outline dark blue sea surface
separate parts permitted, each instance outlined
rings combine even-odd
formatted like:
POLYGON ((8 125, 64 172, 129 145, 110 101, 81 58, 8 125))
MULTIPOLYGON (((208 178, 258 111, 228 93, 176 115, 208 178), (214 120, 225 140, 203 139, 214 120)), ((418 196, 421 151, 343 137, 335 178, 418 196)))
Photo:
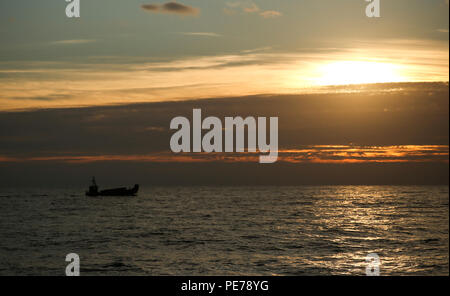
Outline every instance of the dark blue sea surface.
POLYGON ((81 260, 81 275, 365 275, 366 257, 369 253, 377 253, 381 259, 380 275, 449 275, 449 186, 304 186, 298 187, 143 187, 137 197, 84 197, 84 188, 57 189, 0 189, 0 275, 64 275, 66 266, 65 258, 67 253, 77 253, 81 260))

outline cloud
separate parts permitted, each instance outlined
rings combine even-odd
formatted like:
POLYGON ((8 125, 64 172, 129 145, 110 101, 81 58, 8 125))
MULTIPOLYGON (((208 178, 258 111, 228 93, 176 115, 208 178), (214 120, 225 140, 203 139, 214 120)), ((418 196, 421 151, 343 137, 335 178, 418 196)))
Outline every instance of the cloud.
POLYGON ((221 35, 216 33, 210 32, 181 32, 177 34, 179 34, 189 36, 193 36, 210 37, 221 37, 221 35))
POLYGON ((154 11, 158 11, 159 9, 159 5, 153 4, 143 4, 145 5, 141 5, 141 8, 145 10, 154 11))
POLYGON ((282 13, 281 13, 277 11, 271 10, 267 10, 269 11, 264 11, 260 13, 261 16, 265 18, 273 18, 277 17, 282 16, 282 13))
POLYGON ((160 4, 145 4, 140 6, 143 10, 152 12, 157 13, 176 14, 181 15, 198 15, 200 11, 199 9, 176 2, 166 2, 168 3, 160 4))
POLYGON ((243 7, 243 10, 248 13, 254 13, 260 11, 259 7, 254 3, 250 2, 247 6, 243 7))
POLYGON ((164 4, 163 3, 162 7, 164 11, 179 13, 184 14, 197 14, 199 9, 191 7, 175 2, 169 2, 164 4))
POLYGON ((119 183, 138 182, 148 180, 173 185, 181 180, 187 184, 194 185, 194 178, 213 185, 218 175, 225 180, 249 180, 244 176, 257 176, 256 180, 262 184, 274 184, 273 175, 284 181, 290 177, 293 183, 306 179, 326 184, 339 178, 348 178, 348 182, 381 182, 380 178, 392 183, 392 178, 410 178, 411 182, 430 180, 448 183, 448 85, 413 84, 398 85, 399 93, 390 95, 383 93, 377 95, 355 92, 341 94, 289 96, 218 97, 214 99, 141 104, 119 105, 86 108, 56 109, 21 112, 0 112, 0 149, 0 186, 10 185, 20 179, 26 184, 33 182, 42 186, 41 177, 58 185, 79 178, 81 183, 89 172, 95 172, 103 178, 117 178, 119 183), (261 168, 258 162, 259 153, 233 153, 211 154, 192 153, 172 154, 169 143, 174 131, 170 129, 170 120, 178 115, 191 119, 193 108, 201 108, 203 117, 216 116, 223 120, 225 116, 236 116, 236 109, 242 117, 258 115, 262 117, 277 116, 282 119, 279 123, 279 158, 276 164, 266 167, 274 171, 261 173, 261 168), (391 168, 394 163, 410 164, 402 171, 391 168), (364 168, 373 170, 362 180, 364 168), (410 165, 420 163, 413 174, 410 165), (431 98, 426 94, 431 90, 436 94, 431 98), (330 164, 338 165, 330 173, 330 164), (419 89, 411 93, 410 88, 419 89), (262 183, 260 177, 267 176, 262 183), (327 173, 331 179, 324 179, 327 173), (383 109, 393 110, 386 113, 383 109), (303 169, 302 173, 294 170, 303 169), (417 144, 404 146, 409 143, 417 144))
POLYGON ((246 1, 242 2, 227 2, 226 5, 227 6, 226 11, 228 11, 232 12, 236 10, 241 10, 241 11, 249 14, 256 13, 260 11, 260 9, 254 2, 250 1, 246 1))
POLYGON ((97 40, 83 39, 76 39, 74 40, 63 40, 51 42, 51 44, 56 45, 67 45, 82 44, 91 43, 96 41, 97 40))
POLYGON ((437 32, 444 33, 449 33, 449 30, 447 29, 437 29, 437 32))
MULTIPOLYGON (((295 149, 283 149, 278 151, 279 157, 279 162, 298 163, 336 163, 340 164, 361 163, 390 163, 423 162, 435 162, 448 163, 449 145, 432 145, 370 146, 328 145, 303 145, 295 149)), ((245 162, 258 162, 259 152, 229 153, 225 155, 221 153, 194 153, 174 154, 168 151, 155 151, 155 152, 143 154, 91 154, 85 155, 81 154, 59 153, 59 155, 48 155, 23 157, 5 156, 0 156, 0 163, 13 162, 20 162, 51 161, 73 163, 114 162, 120 161, 133 162, 175 163, 224 162, 232 163, 245 162)), ((165 128, 156 128, 149 131, 165 132, 165 128)))
POLYGON ((265 18, 272 18, 282 16, 282 13, 274 10, 262 10, 252 1, 245 1, 243 2, 227 2, 226 4, 227 8, 224 8, 224 12, 229 15, 233 15, 237 13, 239 11, 241 11, 246 14, 257 14, 262 17, 265 18))

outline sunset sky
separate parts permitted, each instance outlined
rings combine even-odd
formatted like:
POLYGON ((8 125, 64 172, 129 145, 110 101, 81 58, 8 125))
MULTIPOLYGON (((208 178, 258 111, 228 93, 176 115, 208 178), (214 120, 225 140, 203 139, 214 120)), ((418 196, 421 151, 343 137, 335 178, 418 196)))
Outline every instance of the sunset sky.
POLYGON ((382 1, 382 15, 380 19, 367 18, 365 14, 366 1, 360 0, 304 0, 262 0, 246 1, 192 0, 178 1, 174 8, 165 9, 162 3, 147 1, 81 1, 81 19, 70 19, 65 16, 65 1, 34 1, 17 0, 0 2, 0 110, 132 103, 269 93, 295 93, 309 91, 321 85, 388 82, 447 81, 449 73, 448 44, 448 0, 408 0, 382 1))
POLYGON ((173 175, 183 179, 190 172, 180 164, 198 165, 199 178, 187 177, 194 183, 216 171, 218 179, 208 179, 210 183, 221 183, 218 176, 235 180, 230 166, 244 162, 241 172, 262 178, 255 182, 285 184, 266 176, 276 173, 295 185, 303 175, 305 183, 390 183, 437 183, 448 182, 448 160, 449 0, 381 0, 381 18, 366 18, 364 0, 229 0, 182 0, 174 2, 162 2, 127 0, 89 1, 81 0, 81 19, 67 18, 65 14, 66 1, 60 0, 36 1, 5 0, 0 2, 0 175, 0 185, 31 182, 31 176, 39 175, 40 181, 56 178, 80 180, 95 173, 113 178, 108 165, 119 167, 122 175, 137 178, 158 175, 160 183, 169 183, 173 175), (169 148, 169 120, 180 115, 191 117, 193 108, 202 108, 206 114, 214 116, 280 116, 280 159, 261 177, 261 168, 248 167, 258 156, 249 154, 172 154, 169 148))

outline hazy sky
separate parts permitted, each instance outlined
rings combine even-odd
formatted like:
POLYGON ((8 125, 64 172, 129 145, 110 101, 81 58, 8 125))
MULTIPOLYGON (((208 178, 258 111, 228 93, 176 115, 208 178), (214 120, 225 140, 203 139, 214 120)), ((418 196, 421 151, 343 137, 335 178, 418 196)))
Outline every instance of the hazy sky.
POLYGON ((21 0, 5 0, 0 2, 0 110, 157 101, 230 95, 234 96, 263 93, 298 93, 319 85, 383 82, 424 81, 448 81, 448 0, 381 0, 381 19, 370 19, 365 16, 366 1, 361 0, 282 0, 225 1, 213 0, 182 0, 175 4, 166 2, 109 0, 105 1, 81 1, 81 19, 68 19, 65 14, 66 3, 62 0, 31 1, 21 0))
POLYGON ((195 55, 215 55, 264 47, 272 47, 282 50, 294 51, 323 45, 343 47, 348 41, 379 41, 387 39, 406 40, 448 40, 448 5, 446 0, 381 0, 381 19, 370 19, 365 16, 365 7, 367 3, 363 0, 255 0, 251 1, 191 0, 183 0, 177 2, 198 9, 198 15, 154 13, 141 9, 142 5, 159 2, 136 0, 97 0, 93 1, 81 0, 81 18, 76 20, 66 18, 64 11, 66 3, 62 0, 29 1, 25 0, 3 0, 0 5, 0 27, 2 46, 2 61, 21 59, 37 60, 70 59, 76 57, 109 56, 136 56, 157 57, 195 55), (65 40, 83 40, 92 42, 79 47, 69 46, 61 49, 56 42, 65 40), (209 33, 201 35, 191 33, 209 33))

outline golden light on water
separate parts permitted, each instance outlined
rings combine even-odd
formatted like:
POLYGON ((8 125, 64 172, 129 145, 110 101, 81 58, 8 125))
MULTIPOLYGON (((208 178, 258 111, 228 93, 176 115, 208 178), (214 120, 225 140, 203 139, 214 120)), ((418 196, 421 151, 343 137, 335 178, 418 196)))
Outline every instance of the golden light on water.
POLYGON ((397 82, 403 82, 407 80, 400 74, 400 66, 394 64, 377 62, 353 61, 338 61, 326 64, 318 68, 319 75, 316 81, 317 84, 322 85, 337 85, 360 84, 374 83, 397 82))

